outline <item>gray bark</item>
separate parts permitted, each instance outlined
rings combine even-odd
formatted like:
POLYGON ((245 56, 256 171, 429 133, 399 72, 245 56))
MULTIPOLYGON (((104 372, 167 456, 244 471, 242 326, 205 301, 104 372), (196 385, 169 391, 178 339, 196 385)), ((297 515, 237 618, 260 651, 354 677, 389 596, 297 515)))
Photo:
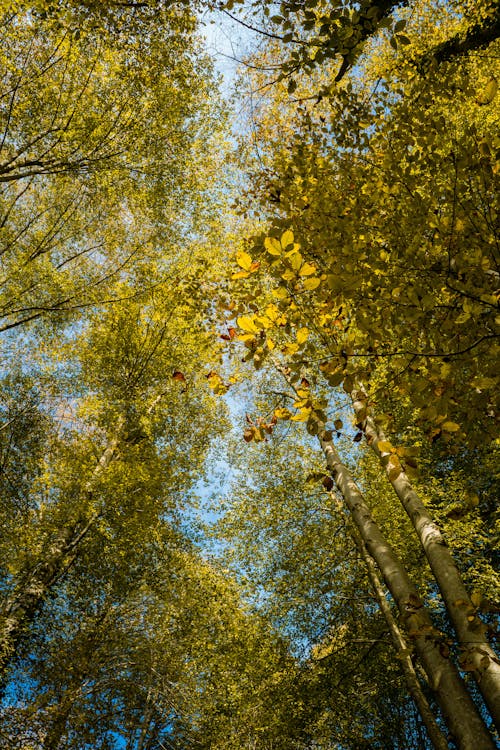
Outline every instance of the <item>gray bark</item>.
POLYGON ((329 469, 338 489, 343 496, 357 529, 370 555, 374 559, 397 606, 404 626, 413 644, 442 711, 443 717, 459 750, 495 750, 494 741, 470 696, 453 662, 441 654, 440 633, 434 627, 430 616, 423 604, 403 565, 388 544, 370 512, 361 493, 347 469, 342 463, 332 441, 328 440, 323 425, 319 423, 319 440, 329 469))
POLYGON ((380 450, 379 443, 386 441, 386 437, 367 413, 366 406, 367 398, 363 389, 359 387, 353 394, 353 403, 359 426, 363 431, 370 446, 385 468, 386 474, 414 527, 442 595, 446 608, 459 640, 464 665, 472 671, 485 702, 496 726, 500 731, 500 660, 490 644, 486 635, 486 628, 479 618, 443 535, 440 529, 434 521, 403 470, 399 471, 388 463, 388 452, 380 450))
POLYGON ((435 750, 449 750, 449 744, 438 725, 432 710, 425 696, 414 668, 407 642, 400 629, 394 617, 390 606, 387 600, 384 588, 377 571, 376 564, 368 552, 364 543, 356 527, 351 526, 351 533, 367 569, 368 576, 391 637, 395 651, 400 662, 408 691, 417 708, 428 733, 430 739, 435 750))

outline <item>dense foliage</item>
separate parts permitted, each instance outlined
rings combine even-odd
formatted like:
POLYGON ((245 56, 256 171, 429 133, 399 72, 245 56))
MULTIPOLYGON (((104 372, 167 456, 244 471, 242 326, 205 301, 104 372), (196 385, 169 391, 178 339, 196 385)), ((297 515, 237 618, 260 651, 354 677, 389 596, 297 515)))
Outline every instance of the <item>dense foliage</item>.
POLYGON ((0 346, 3 358, 0 373, 0 747, 28 750, 98 749, 329 750, 381 748, 494 749, 500 722, 500 661, 494 649, 499 601, 498 453, 499 203, 500 154, 498 97, 500 16, 497 0, 386 2, 124 2, 83 0, 0 1, 0 346), (235 134, 202 38, 200 17, 244 28, 248 49, 235 86, 240 118, 235 134))

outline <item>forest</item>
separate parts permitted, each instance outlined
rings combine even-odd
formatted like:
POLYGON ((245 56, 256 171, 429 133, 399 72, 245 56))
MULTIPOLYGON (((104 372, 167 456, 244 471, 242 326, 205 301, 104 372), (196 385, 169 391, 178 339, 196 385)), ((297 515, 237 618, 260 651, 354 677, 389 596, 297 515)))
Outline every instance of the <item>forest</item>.
POLYGON ((500 322, 500 0, 0 0, 0 750, 495 750, 500 733, 500 660, 497 647, 500 606, 499 422, 500 322))

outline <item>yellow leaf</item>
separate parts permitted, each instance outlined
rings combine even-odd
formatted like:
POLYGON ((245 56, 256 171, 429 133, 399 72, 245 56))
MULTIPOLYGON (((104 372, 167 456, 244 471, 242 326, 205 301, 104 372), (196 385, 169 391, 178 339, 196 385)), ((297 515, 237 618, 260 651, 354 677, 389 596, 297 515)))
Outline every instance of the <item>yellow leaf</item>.
POLYGON ((309 333, 308 329, 304 327, 298 330, 296 336, 297 343, 300 345, 306 341, 309 335, 309 333))
POLYGON ((278 419, 289 419, 292 415, 292 414, 289 409, 285 408, 278 408, 274 410, 274 416, 278 419))
POLYGON ((309 276, 315 273, 316 271, 316 267, 311 264, 307 262, 305 262, 300 269, 299 274, 299 276, 309 276))
POLYGON ((275 349, 275 344, 273 340, 269 338, 267 338, 267 345, 269 350, 272 351, 275 349))
POLYGON ((302 408, 306 406, 306 405, 310 403, 309 397, 305 397, 307 398, 300 398, 295 401, 294 400, 293 406, 296 408, 302 408))
POLYGON ((301 408, 299 412, 290 418, 292 420, 290 421, 304 422, 308 421, 309 418, 312 412, 312 408, 301 408))
POLYGON ((393 447, 391 443, 388 441, 378 441, 377 443, 377 447, 379 451, 383 454, 391 453, 393 447))
POLYGON ((281 255, 281 245, 279 241, 275 238, 270 237, 266 237, 264 241, 264 246, 268 253, 274 256, 278 256, 281 255))
POLYGON ((243 251, 239 251, 236 255, 236 261, 238 265, 246 271, 250 270, 253 262, 251 256, 247 253, 243 251))
POLYGON ((254 322, 252 318, 248 316, 242 316, 237 319, 237 323, 240 328, 245 331, 251 333, 257 333, 259 329, 257 327, 254 322))
POLYGON ((271 321, 276 322, 280 316, 280 312, 276 305, 272 304, 268 304, 265 310, 265 314, 271 321))
POLYGON ((282 278, 286 281, 291 281, 295 278, 295 274, 292 270, 288 269, 282 274, 282 278))
POLYGON ((288 291, 285 287, 281 286, 280 287, 273 289, 272 292, 273 296, 279 299, 280 299, 284 300, 288 298, 288 291))
POLYGON ((257 316, 255 319, 255 323, 259 325, 261 327, 265 329, 269 329, 269 328, 273 327, 273 322, 269 317, 265 316, 257 316))
POLYGON ((256 337, 249 333, 244 333, 246 334, 239 334, 236 339, 246 342, 254 342, 256 337))
POLYGON ((292 231, 291 230, 287 230, 282 234, 281 241, 281 247, 284 249, 290 245, 293 244, 294 240, 294 235, 292 231))
POLYGON ((454 422, 450 421, 445 421, 441 426, 441 428, 447 432, 455 432, 459 430, 460 430, 460 425, 454 422))
POLYGON ((388 477, 391 482, 398 478, 401 473, 401 467, 399 466, 394 466, 389 470, 388 475, 388 477))
POLYGON ((250 272, 244 271, 233 273, 231 278, 234 280, 245 278, 247 278, 250 276, 250 272))
POLYGON ((300 267, 301 269, 302 261, 302 257, 299 252, 295 252, 291 255, 290 259, 290 263, 292 267, 292 268, 295 272, 299 272, 300 267))
POLYGON ((486 85, 483 90, 480 94, 477 99, 477 103, 480 105, 487 105, 491 103, 496 96, 498 91, 498 84, 495 78, 491 78, 486 85))
POLYGON ((312 277, 304 280, 303 285, 304 289, 309 290, 313 290, 317 288, 320 284, 320 279, 316 277, 312 277))
POLYGON ((299 348, 298 344, 294 343, 287 343, 283 349, 283 353, 288 354, 286 355, 291 355, 295 354, 298 350, 299 348))

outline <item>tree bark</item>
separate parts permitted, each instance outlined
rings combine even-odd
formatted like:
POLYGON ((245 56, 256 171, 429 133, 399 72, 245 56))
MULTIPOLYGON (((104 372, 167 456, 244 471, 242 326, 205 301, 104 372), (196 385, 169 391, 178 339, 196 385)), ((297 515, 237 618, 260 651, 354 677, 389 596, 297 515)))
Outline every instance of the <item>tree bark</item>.
POLYGON ((414 645, 442 712, 447 726, 460 750, 494 750, 494 742, 452 661, 440 652, 440 632, 434 628, 431 618, 423 604, 403 565, 388 544, 370 512, 361 493, 347 469, 342 463, 332 441, 328 440, 323 424, 318 420, 319 431, 318 436, 328 467, 337 486, 344 499, 359 533, 370 555, 374 559, 397 606, 405 628, 414 645))
MULTIPOLYGON (((37 611, 56 582, 64 575, 76 558, 80 544, 102 514, 98 511, 86 518, 82 517, 62 528, 34 566, 32 565, 19 576, 20 581, 12 593, 5 601, 0 611, 0 689, 5 683, 6 670, 14 657, 19 643, 26 628, 33 620, 37 611)), ((116 456, 119 442, 124 428, 124 420, 119 419, 115 437, 109 441, 96 466, 89 481, 85 484, 83 492, 86 502, 91 498, 95 481, 109 465, 116 456)))
POLYGON ((387 600, 384 588, 377 571, 376 564, 368 552, 365 544, 356 527, 351 525, 351 534, 366 566, 369 579, 379 605, 380 610, 386 622, 397 656, 400 661, 404 677, 408 691, 414 702, 425 726, 429 737, 435 750, 449 750, 449 744, 438 725, 432 710, 425 696, 414 668, 407 643, 394 617, 390 606, 387 600))
POLYGON ((486 634, 486 627, 479 618, 443 535, 441 531, 430 515, 402 468, 389 462, 390 452, 379 449, 380 444, 386 442, 386 438, 381 430, 367 413, 367 397, 363 388, 358 386, 352 394, 352 398, 358 426, 363 430, 368 443, 385 468, 386 474, 414 527, 441 593, 449 616, 457 634, 462 654, 461 662, 464 667, 472 671, 485 702, 496 726, 500 731, 500 660, 488 641, 486 634))

